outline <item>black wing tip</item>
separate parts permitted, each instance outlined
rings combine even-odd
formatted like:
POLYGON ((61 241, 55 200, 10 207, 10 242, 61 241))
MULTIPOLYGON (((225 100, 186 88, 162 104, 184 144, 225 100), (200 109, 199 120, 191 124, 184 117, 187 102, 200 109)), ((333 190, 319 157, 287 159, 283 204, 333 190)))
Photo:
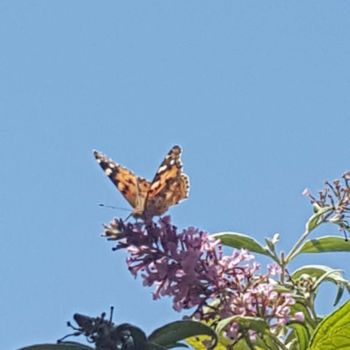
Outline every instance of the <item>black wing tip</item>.
POLYGON ((106 162, 110 162, 112 160, 108 158, 108 156, 101 152, 94 149, 93 152, 93 154, 95 158, 98 162, 102 161, 106 162))
POLYGON ((96 150, 97 149, 93 149, 93 154, 95 157, 95 158, 99 157, 99 155, 103 154, 101 152, 96 150))
POLYGON ((182 147, 181 146, 176 144, 177 145, 174 145, 171 149, 171 151, 175 151, 181 153, 182 151, 182 147))

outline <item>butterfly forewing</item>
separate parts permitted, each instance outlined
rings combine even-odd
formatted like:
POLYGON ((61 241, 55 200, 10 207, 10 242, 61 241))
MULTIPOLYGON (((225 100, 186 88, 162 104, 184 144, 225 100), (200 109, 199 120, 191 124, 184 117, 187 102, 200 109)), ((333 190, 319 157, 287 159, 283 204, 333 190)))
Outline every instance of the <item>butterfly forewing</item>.
POLYGON ((153 180, 152 180, 150 189, 147 198, 147 200, 154 197, 166 187, 175 179, 179 177, 182 171, 181 154, 182 151, 180 147, 176 145, 170 150, 165 158, 159 167, 157 172, 153 180))
POLYGON ((150 187, 150 183, 146 179, 138 177, 131 171, 124 167, 118 164, 109 158, 105 155, 97 151, 94 151, 94 154, 97 161, 106 174, 134 209, 134 211, 143 212, 144 205, 146 198, 148 192, 150 187))
POLYGON ((150 217, 162 214, 167 211, 169 207, 177 203, 181 200, 187 198, 188 195, 189 183, 187 175, 182 173, 181 148, 176 145, 170 150, 160 166, 153 180, 146 200, 145 209, 145 216, 150 217))

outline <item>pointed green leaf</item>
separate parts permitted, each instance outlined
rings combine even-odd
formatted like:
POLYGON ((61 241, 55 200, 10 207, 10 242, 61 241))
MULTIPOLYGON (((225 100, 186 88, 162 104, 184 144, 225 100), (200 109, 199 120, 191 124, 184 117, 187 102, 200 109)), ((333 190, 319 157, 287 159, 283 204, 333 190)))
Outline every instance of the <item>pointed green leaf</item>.
POLYGON ((257 332, 262 334, 263 332, 269 328, 267 323, 264 319, 256 317, 242 316, 241 316, 235 315, 237 316, 232 316, 228 318, 221 320, 218 324, 216 328, 217 333, 220 334, 226 327, 229 323, 236 322, 241 327, 246 328, 244 329, 254 330, 257 332))
POLYGON ((220 240, 222 243, 224 245, 238 249, 243 248, 253 252, 269 256, 267 249, 263 247, 252 237, 248 235, 243 234, 234 232, 223 232, 219 233, 214 233, 212 236, 220 240))
POLYGON ((169 346, 177 342, 193 336, 203 335, 207 335, 212 338, 213 346, 217 341, 217 336, 214 330, 208 326, 200 322, 187 320, 185 321, 178 321, 170 323, 156 330, 150 335, 148 339, 152 342, 161 345, 165 346, 169 346))
POLYGON ((325 318, 319 325, 316 329, 314 334, 311 340, 308 350, 322 350, 345 349, 350 349, 350 302, 347 302, 341 307, 325 318))
POLYGON ((273 337, 271 333, 267 332, 266 331, 261 340, 261 343, 257 343, 261 346, 261 349, 278 350, 282 349, 279 347, 275 337, 273 337))
POLYGON ((350 242, 344 240, 344 238, 336 236, 324 236, 319 238, 306 241, 301 248, 298 254, 307 253, 314 253, 335 252, 350 252, 350 242))
POLYGON ((313 230, 313 229, 317 227, 321 220, 323 215, 327 213, 328 211, 332 210, 332 208, 327 206, 328 207, 319 208, 316 213, 311 216, 306 224, 306 228, 307 232, 309 232, 313 230))
POLYGON ((332 272, 333 272, 332 276, 342 279, 343 279, 342 275, 338 270, 334 270, 334 269, 328 266, 324 265, 318 265, 314 264, 316 265, 306 265, 298 269, 293 272, 291 278, 292 276, 293 281, 297 280, 301 275, 306 274, 311 276, 312 277, 318 278, 327 273, 332 272))
POLYGON ((307 349, 310 338, 310 336, 309 332, 307 328, 304 324, 296 322, 292 322, 288 324, 292 327, 296 336, 298 340, 299 350, 305 350, 307 349))
MULTIPOLYGON (((159 345, 155 343, 149 342, 147 345, 147 350, 166 350, 171 348, 173 347, 166 347, 159 345)), ((177 347, 179 347, 178 345, 177 347)))
MULTIPOLYGON (((315 282, 314 284, 314 288, 315 290, 325 281, 331 281, 337 284, 338 283, 336 279, 331 276, 335 273, 333 271, 329 271, 331 272, 326 273, 318 278, 315 282)), ((340 270, 336 270, 336 272, 340 272, 340 270)))
POLYGON ((176 343, 175 343, 171 346, 166 347, 166 349, 180 348, 184 348, 188 349, 190 347, 187 344, 178 342, 176 343))
POLYGON ((333 304, 333 306, 336 306, 339 302, 343 295, 345 289, 344 286, 340 285, 338 285, 338 288, 335 300, 333 304))
POLYGON ((66 342, 68 343, 52 344, 42 344, 30 346, 19 349, 20 350, 94 350, 94 348, 81 344, 73 342, 66 342))

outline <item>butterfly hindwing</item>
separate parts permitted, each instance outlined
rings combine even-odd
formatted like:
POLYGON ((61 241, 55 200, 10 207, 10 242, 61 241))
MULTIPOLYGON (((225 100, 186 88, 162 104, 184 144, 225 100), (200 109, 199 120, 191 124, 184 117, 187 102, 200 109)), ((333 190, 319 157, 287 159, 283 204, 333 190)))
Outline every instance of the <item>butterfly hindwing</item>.
POLYGON ((171 180, 166 187, 164 187, 156 196, 147 199, 145 211, 147 216, 161 215, 167 211, 169 207, 175 205, 180 201, 188 197, 189 185, 189 181, 187 175, 181 173, 181 176, 171 180))

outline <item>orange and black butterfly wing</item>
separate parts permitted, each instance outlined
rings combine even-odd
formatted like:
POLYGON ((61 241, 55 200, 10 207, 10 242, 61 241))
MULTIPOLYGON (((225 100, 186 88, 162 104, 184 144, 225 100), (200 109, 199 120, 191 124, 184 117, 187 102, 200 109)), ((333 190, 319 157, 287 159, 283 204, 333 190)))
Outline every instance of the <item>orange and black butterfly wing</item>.
POLYGON ((146 217, 160 215, 164 214, 171 206, 175 205, 184 199, 188 198, 189 188, 189 181, 187 175, 181 173, 181 176, 168 182, 168 185, 161 190, 156 196, 146 201, 145 212, 146 217))
POLYGON ((118 164, 108 157, 100 152, 94 150, 94 155, 97 161, 105 173, 130 204, 133 208, 134 214, 139 215, 143 213, 146 199, 148 193, 151 185, 146 179, 138 177, 131 171, 124 167, 118 164))
POLYGON ((181 200, 187 198, 189 190, 189 181, 187 176, 182 172, 181 149, 179 146, 174 146, 167 155, 160 166, 150 186, 146 200, 145 207, 145 216, 150 217, 162 214, 167 211, 169 207, 176 204, 181 200))

